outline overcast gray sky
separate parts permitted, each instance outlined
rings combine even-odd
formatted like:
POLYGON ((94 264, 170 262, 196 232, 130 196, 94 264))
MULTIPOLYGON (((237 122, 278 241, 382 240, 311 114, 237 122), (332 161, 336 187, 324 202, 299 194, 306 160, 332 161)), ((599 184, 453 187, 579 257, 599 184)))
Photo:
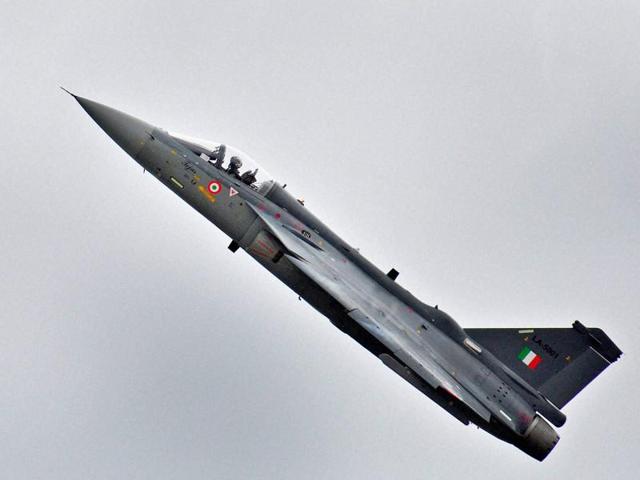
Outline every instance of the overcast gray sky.
POLYGON ((2 187, 0 243, 0 477, 15 479, 198 479, 475 478, 637 478, 640 446, 638 396, 640 245, 640 4, 635 1, 368 2, 100 2, 3 2, 0 19, 2 187), (626 354, 564 409, 568 417, 559 445, 542 465, 473 427, 465 427, 406 384, 246 256, 226 250, 228 239, 127 157, 57 85, 170 129, 234 145, 256 158, 330 226, 381 268, 397 267, 400 282, 425 302, 439 305, 465 326, 569 326, 574 319, 605 329, 626 354))

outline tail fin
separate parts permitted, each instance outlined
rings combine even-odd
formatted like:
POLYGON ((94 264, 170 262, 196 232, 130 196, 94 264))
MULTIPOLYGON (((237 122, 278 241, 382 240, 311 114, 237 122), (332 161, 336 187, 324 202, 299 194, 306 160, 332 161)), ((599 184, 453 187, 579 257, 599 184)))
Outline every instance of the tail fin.
POLYGON ((608 366, 619 359, 622 352, 604 332, 597 328, 588 328, 577 321, 569 328, 524 328, 520 329, 480 328, 465 329, 465 332, 545 396, 559 408, 563 407, 608 366))

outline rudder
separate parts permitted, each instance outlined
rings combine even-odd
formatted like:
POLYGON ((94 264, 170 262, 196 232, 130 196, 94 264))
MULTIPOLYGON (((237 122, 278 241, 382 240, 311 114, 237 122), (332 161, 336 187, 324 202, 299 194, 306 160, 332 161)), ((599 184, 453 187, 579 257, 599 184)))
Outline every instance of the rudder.
POLYGON ((602 330, 597 328, 588 328, 576 320, 570 328, 523 328, 519 329, 489 328, 475 328, 465 329, 466 333, 495 356, 532 386, 538 390, 559 408, 563 407, 607 367, 618 359, 622 352, 602 330))

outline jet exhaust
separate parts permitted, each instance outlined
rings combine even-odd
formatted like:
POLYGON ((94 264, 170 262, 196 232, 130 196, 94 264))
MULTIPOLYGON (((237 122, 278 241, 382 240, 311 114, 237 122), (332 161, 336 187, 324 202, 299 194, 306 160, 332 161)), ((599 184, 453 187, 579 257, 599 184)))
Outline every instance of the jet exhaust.
POLYGON ((544 460, 557 444, 560 438, 556 431, 541 417, 536 415, 524 436, 512 444, 538 461, 544 460))

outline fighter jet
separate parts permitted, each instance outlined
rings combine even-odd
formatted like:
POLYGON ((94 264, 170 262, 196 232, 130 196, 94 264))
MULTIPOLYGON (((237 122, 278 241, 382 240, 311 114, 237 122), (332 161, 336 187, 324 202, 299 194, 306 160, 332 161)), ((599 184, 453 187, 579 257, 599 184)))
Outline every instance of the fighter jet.
POLYGON ((542 462, 560 440, 554 427, 561 427, 567 418, 561 409, 598 375, 623 353, 601 329, 587 327, 577 321, 569 328, 461 328, 444 310, 423 303, 397 283, 398 271, 392 269, 385 274, 316 217, 282 185, 275 181, 247 155, 229 145, 202 140, 171 132, 94 101, 73 95, 90 117, 131 157, 167 187, 230 237, 229 251, 244 251, 335 325, 374 355, 385 365, 464 424, 473 424, 542 462))

